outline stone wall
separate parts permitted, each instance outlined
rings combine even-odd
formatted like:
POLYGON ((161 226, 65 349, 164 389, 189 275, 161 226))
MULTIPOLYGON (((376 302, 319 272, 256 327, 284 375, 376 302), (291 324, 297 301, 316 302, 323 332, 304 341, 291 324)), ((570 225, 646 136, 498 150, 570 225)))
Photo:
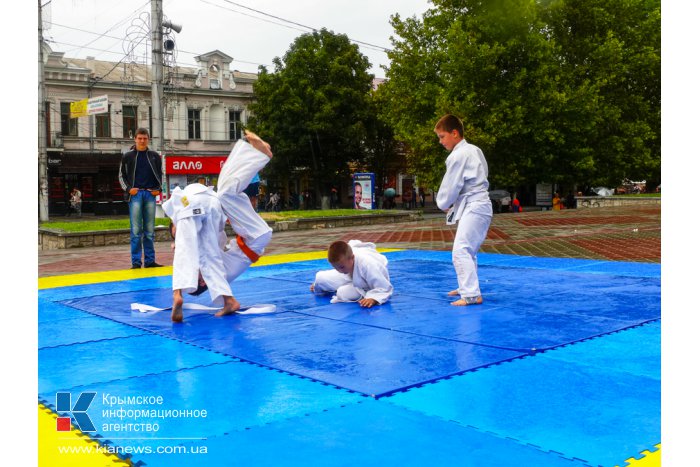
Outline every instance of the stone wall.
MULTIPOLYGON (((38 246, 40 250, 66 249, 71 248, 89 247, 130 244, 130 230, 126 229, 92 232, 65 232, 39 228, 38 237, 38 246)), ((157 226, 155 230, 155 241, 170 241, 170 236, 167 227, 161 226, 157 226)))

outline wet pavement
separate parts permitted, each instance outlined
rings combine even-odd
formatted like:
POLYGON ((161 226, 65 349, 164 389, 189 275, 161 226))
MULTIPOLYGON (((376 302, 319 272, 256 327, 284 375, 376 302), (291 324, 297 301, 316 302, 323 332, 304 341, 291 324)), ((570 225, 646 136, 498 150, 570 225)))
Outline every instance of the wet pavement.
MULTIPOLYGON (((660 263, 661 259, 661 207, 656 205, 645 205, 553 211, 536 211, 498 214, 494 216, 487 238, 481 248, 482 252, 545 257, 580 258, 602 260, 660 263)), ((359 226, 353 229, 341 228, 275 232, 266 254, 284 254, 326 250, 331 241, 357 239, 376 243, 378 247, 423 250, 451 250, 456 226, 446 226, 442 214, 428 212, 421 221, 365 226, 359 226)), ((89 272, 99 272, 130 269, 129 244, 112 246, 42 251, 38 251, 38 276, 42 277, 89 272)), ((156 261, 164 265, 172 265, 173 254, 169 242, 156 242, 156 261)))

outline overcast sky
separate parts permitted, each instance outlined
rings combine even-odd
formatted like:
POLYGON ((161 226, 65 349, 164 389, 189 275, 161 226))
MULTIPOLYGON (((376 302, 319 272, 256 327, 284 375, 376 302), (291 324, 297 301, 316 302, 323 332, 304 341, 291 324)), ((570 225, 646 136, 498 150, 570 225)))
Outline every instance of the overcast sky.
MULTIPOLYGON (((259 64, 267 65, 272 71, 272 58, 282 57, 297 36, 311 31, 306 26, 317 29, 326 28, 336 33, 344 33, 351 39, 373 45, 357 44, 372 64, 370 71, 378 77, 386 76, 380 65, 389 65, 388 56, 378 48, 390 48, 393 29, 389 23, 391 14, 398 13, 402 19, 415 15, 419 18, 432 4, 427 0, 240 0, 163 0, 164 17, 182 26, 182 32, 173 36, 177 45, 177 63, 182 66, 195 66, 194 57, 217 49, 234 58, 232 68, 241 71, 256 72, 259 64)), ((139 43, 148 27, 146 14, 150 14, 150 0, 50 0, 45 12, 45 37, 54 51, 65 52, 67 57, 84 58, 89 55, 101 60, 118 61, 123 58, 130 44, 140 44, 135 48, 137 61, 151 63, 143 42, 139 43)))

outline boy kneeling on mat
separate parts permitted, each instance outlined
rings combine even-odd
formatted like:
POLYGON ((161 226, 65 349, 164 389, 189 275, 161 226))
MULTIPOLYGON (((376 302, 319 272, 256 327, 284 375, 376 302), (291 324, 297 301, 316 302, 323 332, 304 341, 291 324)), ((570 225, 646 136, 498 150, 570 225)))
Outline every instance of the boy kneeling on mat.
POLYGON ((165 214, 172 219, 171 233, 175 240, 175 251, 173 263, 173 305, 171 318, 173 322, 182 322, 183 290, 196 296, 208 289, 212 300, 217 305, 223 302, 223 307, 215 316, 223 316, 235 313, 240 309, 240 304, 233 296, 229 283, 239 276, 263 254, 265 246, 269 243, 272 231, 265 221, 254 211, 248 198, 243 192, 255 174, 267 164, 272 156, 269 145, 252 132, 246 131, 246 140, 238 140, 222 168, 216 191, 199 183, 190 184, 183 189, 177 187, 163 206, 165 214), (227 217, 237 235, 236 239, 229 242, 224 232, 227 217))
POLYGON ((364 243, 358 240, 350 240, 349 242, 337 241, 331 244, 328 250, 328 261, 335 269, 320 271, 316 274, 315 281, 310 287, 311 291, 317 293, 335 293, 330 303, 345 302, 359 302, 360 306, 369 308, 388 301, 393 292, 387 267, 388 261, 385 256, 376 251, 376 246, 372 243, 364 243))

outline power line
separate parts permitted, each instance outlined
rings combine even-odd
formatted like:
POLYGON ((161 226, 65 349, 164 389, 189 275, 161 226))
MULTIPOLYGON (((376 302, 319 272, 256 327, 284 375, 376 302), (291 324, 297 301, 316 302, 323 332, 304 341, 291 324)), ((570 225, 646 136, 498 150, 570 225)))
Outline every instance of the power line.
MULTIPOLYGON (((320 29, 309 26, 271 14, 228 0, 222 0, 228 3, 237 6, 280 21, 304 28, 317 33, 320 29)), ((348 40, 360 44, 378 51, 387 53, 392 50, 385 47, 354 39, 348 37, 348 40)), ((238 11, 229 9, 219 5, 210 2, 206 0, 199 0, 201 1, 221 8, 230 11, 254 18, 259 20, 264 21, 281 26, 299 30, 286 25, 265 20, 266 19, 248 15, 238 11)))
MULTIPOLYGON (((101 35, 95 32, 56 23, 50 23, 51 25, 56 26, 89 34, 98 35, 102 37, 114 39, 122 41, 123 37, 112 36, 104 34, 101 35)), ((110 50, 84 46, 81 48, 119 55, 123 55, 123 52, 115 52, 110 50)), ((67 43, 54 40, 47 40, 47 42, 74 47, 82 47, 76 44, 67 43)), ((260 63, 234 59, 234 62, 244 63, 259 66, 261 65, 266 66, 270 65, 260 63)), ((189 54, 195 56, 202 55, 202 53, 195 52, 178 49, 180 53, 189 54)), ((181 65, 190 66, 198 69, 199 65, 191 63, 187 63, 181 62, 181 65)))
MULTIPOLYGON (((283 24, 272 21, 266 19, 251 15, 235 10, 204 0, 199 0, 206 3, 224 10, 233 12, 248 17, 276 25, 303 32, 308 32, 307 29, 301 29, 283 24)), ((313 28, 306 28, 313 30, 313 28)))
POLYGON ((106 37, 106 34, 111 31, 120 26, 130 19, 132 19, 133 15, 141 10, 146 6, 150 4, 150 0, 146 0, 148 1, 129 14, 121 20, 116 23, 106 31, 102 34, 98 34, 98 36, 86 44, 78 48, 78 52, 79 51, 100 39, 102 37, 106 37))

